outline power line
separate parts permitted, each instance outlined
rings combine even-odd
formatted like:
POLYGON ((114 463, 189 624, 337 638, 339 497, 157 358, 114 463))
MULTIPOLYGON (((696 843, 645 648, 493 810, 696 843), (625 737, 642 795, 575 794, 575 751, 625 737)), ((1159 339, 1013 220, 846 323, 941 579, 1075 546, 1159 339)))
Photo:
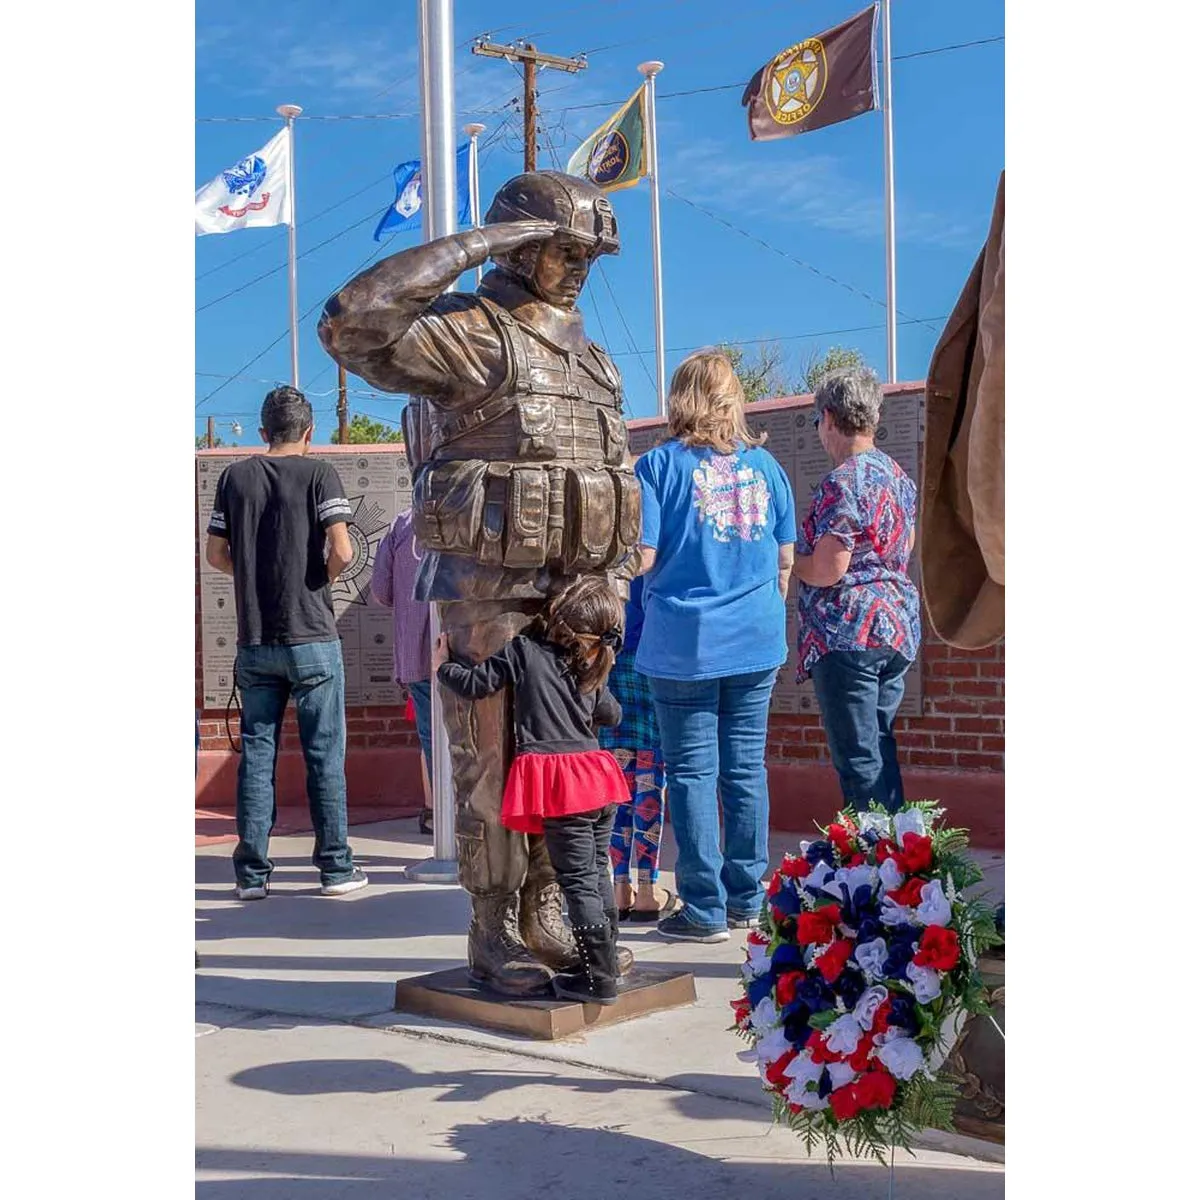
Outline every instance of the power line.
MULTIPOLYGON (((668 195, 688 205, 739 235, 792 262, 819 277, 879 307, 887 308, 886 302, 855 286, 847 283, 805 262, 752 234, 710 210, 682 195, 670 187, 665 189, 668 195)), ((906 317, 911 323, 928 324, 925 320, 912 317, 896 308, 897 315, 906 317)))

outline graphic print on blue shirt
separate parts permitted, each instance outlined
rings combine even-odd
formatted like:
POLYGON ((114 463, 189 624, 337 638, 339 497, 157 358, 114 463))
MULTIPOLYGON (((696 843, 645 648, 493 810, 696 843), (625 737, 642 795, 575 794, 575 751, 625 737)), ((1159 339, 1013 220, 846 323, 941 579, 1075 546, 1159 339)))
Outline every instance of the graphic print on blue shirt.
POLYGON ((707 679, 770 669, 786 662, 785 607, 778 590, 778 550, 797 538, 792 488, 780 465, 766 449, 741 447, 727 456, 707 447, 689 447, 674 439, 642 455, 636 467, 643 497, 642 545, 656 549, 656 564, 645 577, 643 604, 645 616, 635 667, 645 675, 676 679, 707 679))

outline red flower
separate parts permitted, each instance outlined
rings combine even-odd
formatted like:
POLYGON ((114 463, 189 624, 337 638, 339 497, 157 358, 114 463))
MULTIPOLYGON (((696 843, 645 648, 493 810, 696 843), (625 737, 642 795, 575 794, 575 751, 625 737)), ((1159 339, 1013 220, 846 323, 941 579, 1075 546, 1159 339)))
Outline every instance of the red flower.
POLYGON ((848 859, 847 864, 849 867, 853 867, 863 865, 866 861, 864 853, 855 853, 848 859))
POLYGON ((780 871, 776 871, 773 875, 766 891, 767 896, 772 898, 778 894, 783 886, 783 877, 780 871))
POLYGON ((848 1084, 831 1092, 829 1098, 830 1107, 839 1122, 849 1121, 858 1115, 862 1107, 853 1084, 848 1084))
POLYGON ((933 861, 931 838, 908 831, 903 835, 903 849, 897 857, 898 863, 906 873, 911 874, 931 869, 933 861))
POLYGON ((893 1102, 896 1090, 896 1080, 884 1069, 872 1069, 863 1074, 852 1086, 857 1100, 862 1109, 888 1109, 893 1102))
POLYGON ((937 926, 928 926, 922 935, 913 959, 914 965, 945 971, 951 970, 959 961, 960 953, 958 934, 952 930, 937 926))
POLYGON ((752 944, 765 946, 770 943, 768 937, 758 929, 752 929, 747 935, 747 944, 752 944))
POLYGON ((804 971, 788 971, 778 977, 775 990, 777 1003, 782 1009, 794 1001, 796 991, 800 983, 805 979, 804 971))
POLYGON ((853 943, 847 939, 839 939, 815 961, 817 968, 828 983, 832 983, 841 973, 853 949, 853 943))
POLYGON ((840 918, 840 910, 836 904, 828 904, 812 912, 804 912, 799 915, 797 922, 797 941, 801 944, 823 945, 833 940, 836 934, 836 928, 840 918))
POLYGON ((899 887, 886 894, 899 905, 913 907, 919 904, 921 900, 920 890, 929 880, 914 876, 899 887))
POLYGON ((844 1061, 845 1056, 829 1050, 823 1035, 815 1029, 810 1036, 806 1045, 814 1063, 818 1065, 826 1065, 831 1063, 844 1061))
POLYGON ((827 830, 827 836, 842 857, 847 858, 855 851, 850 832, 843 824, 831 824, 827 830))
POLYGON ((767 1067, 765 1074, 767 1081, 775 1088, 780 1091, 784 1091, 790 1085, 791 1081, 784 1073, 785 1069, 797 1055, 796 1050, 790 1050, 767 1067))
POLYGON ((877 842, 875 846, 876 860, 877 864, 881 864, 885 860, 898 857, 898 850, 895 844, 889 838, 881 837, 877 842))
POLYGON ((883 1001, 876 1011, 870 1031, 873 1034, 881 1034, 886 1032, 888 1019, 892 1005, 890 995, 889 998, 883 1001))
POLYGON ((856 1072, 863 1072, 867 1070, 871 1056, 875 1049, 874 1036, 873 1032, 869 1031, 862 1035, 856 1048, 848 1060, 849 1064, 853 1067, 856 1072))
POLYGON ((778 872, 790 878, 804 878, 811 872, 811 866, 804 858, 785 855, 778 872))
POLYGON ((737 1000, 729 1001, 730 1005, 733 1010, 736 1023, 740 1025, 748 1019, 751 1011, 751 1006, 747 997, 743 997, 737 1000))

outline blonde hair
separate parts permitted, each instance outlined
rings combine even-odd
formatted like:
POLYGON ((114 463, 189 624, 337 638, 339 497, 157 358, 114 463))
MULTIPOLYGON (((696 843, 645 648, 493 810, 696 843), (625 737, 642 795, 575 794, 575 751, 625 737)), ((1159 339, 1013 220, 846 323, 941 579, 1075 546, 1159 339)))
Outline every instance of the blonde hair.
POLYGON ((693 354, 682 362, 673 374, 668 401, 668 429, 670 436, 689 446, 707 446, 723 454, 731 454, 740 442, 747 446, 761 446, 767 436, 751 434, 745 419, 745 394, 729 356, 719 350, 705 350, 693 354))

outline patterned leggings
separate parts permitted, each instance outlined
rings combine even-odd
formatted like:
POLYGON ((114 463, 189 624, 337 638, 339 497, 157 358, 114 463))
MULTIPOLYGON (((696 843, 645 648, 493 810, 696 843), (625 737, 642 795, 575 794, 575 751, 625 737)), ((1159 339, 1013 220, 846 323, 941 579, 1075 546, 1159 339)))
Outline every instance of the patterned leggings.
POLYGON ((636 861, 638 883, 655 883, 659 874, 659 853, 662 827, 665 768, 660 751, 651 747, 634 751, 617 749, 612 752, 624 771, 631 799, 618 805, 610 846, 610 856, 615 878, 630 878, 631 859, 636 861))

